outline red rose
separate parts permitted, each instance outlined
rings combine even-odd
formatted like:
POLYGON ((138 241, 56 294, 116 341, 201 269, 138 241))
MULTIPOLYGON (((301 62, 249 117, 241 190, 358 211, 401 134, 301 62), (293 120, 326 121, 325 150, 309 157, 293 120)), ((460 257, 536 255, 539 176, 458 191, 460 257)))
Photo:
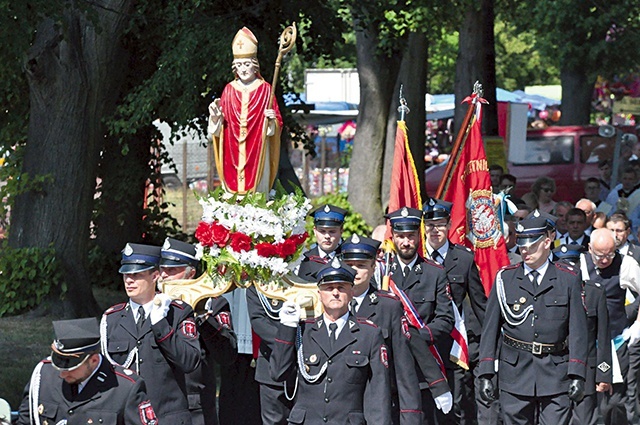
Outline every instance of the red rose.
POLYGON ((221 248, 225 246, 229 240, 230 236, 229 230, 224 226, 217 223, 212 223, 211 226, 212 235, 212 239, 213 243, 217 244, 221 248))
POLYGON ((280 250, 280 255, 283 259, 295 253, 297 249, 297 245, 294 239, 290 238, 289 238, 284 241, 284 242, 279 245, 281 245, 280 250))
POLYGON ((258 255, 259 255, 263 257, 272 257, 278 254, 277 251, 276 247, 272 244, 270 243, 264 242, 262 243, 256 244, 255 248, 256 248, 258 255))
POLYGON ((209 223, 204 222, 200 222, 196 230, 195 235, 196 239, 205 247, 212 247, 214 242, 213 239, 213 232, 209 223))
POLYGON ((249 251, 251 248, 251 238, 244 234, 239 232, 235 232, 230 235, 230 245, 233 250, 237 252, 245 251, 249 251))

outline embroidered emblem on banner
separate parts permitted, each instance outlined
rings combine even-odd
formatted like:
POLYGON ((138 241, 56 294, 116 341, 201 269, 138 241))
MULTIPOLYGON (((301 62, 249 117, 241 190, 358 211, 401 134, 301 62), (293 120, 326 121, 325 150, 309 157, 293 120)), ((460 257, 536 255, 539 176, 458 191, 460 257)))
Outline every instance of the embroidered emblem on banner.
POLYGON ((485 248, 495 246, 501 235, 498 227, 498 223, 495 206, 493 202, 492 193, 490 190, 476 190, 471 192, 466 204, 468 228, 470 229, 468 236, 470 240, 476 248, 485 248))

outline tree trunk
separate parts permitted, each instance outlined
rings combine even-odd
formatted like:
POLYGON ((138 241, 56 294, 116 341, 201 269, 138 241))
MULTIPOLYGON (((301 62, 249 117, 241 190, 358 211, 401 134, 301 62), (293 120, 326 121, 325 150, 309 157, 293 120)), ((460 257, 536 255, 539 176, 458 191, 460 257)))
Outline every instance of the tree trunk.
POLYGON ((398 76, 392 97, 392 103, 390 107, 384 156, 384 168, 382 188, 382 196, 383 208, 387 207, 390 194, 390 185, 397 125, 399 100, 398 96, 401 83, 403 87, 403 93, 411 112, 405 116, 408 133, 409 143, 420 181, 420 189, 423 200, 426 194, 424 180, 425 164, 424 160, 425 148, 425 131, 426 115, 425 98, 426 94, 428 46, 427 38, 424 33, 411 33, 408 38, 407 47, 403 55, 398 76))
POLYGON ((30 190, 18 196, 13 210, 10 243, 13 247, 46 247, 52 243, 62 264, 68 291, 63 306, 52 305, 52 310, 63 311, 65 317, 78 317, 99 314, 99 308, 92 294, 86 265, 90 223, 99 155, 103 145, 104 135, 101 120, 113 108, 120 75, 118 71, 123 65, 119 40, 128 16, 130 0, 99 0, 90 18, 76 8, 68 7, 62 14, 62 26, 47 17, 39 27, 25 66, 30 89, 30 112, 28 138, 22 170, 32 178, 39 176, 49 177, 38 190, 30 190))
POLYGON ((494 24, 493 0, 483 0, 478 7, 474 1, 468 5, 459 36, 459 47, 456 68, 455 99, 455 135, 460 131, 460 126, 468 108, 468 104, 461 104, 462 100, 472 93, 474 84, 477 80, 482 84, 484 92, 483 97, 490 103, 484 106, 483 119, 483 133, 491 135, 498 135, 495 65, 494 24))
POLYGON ((348 190, 350 202, 356 211, 362 214, 368 225, 373 226, 383 223, 383 212, 381 196, 382 170, 388 116, 400 62, 400 55, 384 56, 378 52, 378 35, 376 27, 373 23, 369 26, 356 26, 356 48, 360 87, 360 98, 358 120, 358 129, 355 136, 350 166, 348 190))
POLYGON ((595 81, 594 78, 589 77, 586 67, 571 69, 567 67, 563 67, 560 72, 562 92, 561 113, 560 125, 588 125, 590 121, 591 103, 595 81))

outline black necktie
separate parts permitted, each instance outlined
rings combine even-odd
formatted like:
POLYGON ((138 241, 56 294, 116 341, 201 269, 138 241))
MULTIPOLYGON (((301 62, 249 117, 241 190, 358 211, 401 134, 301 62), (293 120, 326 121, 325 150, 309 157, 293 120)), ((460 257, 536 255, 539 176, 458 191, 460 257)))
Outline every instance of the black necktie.
POLYGON ((352 299, 350 302, 350 312, 354 315, 355 315, 357 311, 358 303, 356 299, 352 299))
POLYGON ((529 278, 532 283, 537 284, 537 279, 539 275, 539 273, 537 270, 533 270, 528 274, 529 278))
POLYGON ((138 318, 136 324, 137 329, 139 332, 142 328, 144 324, 145 320, 145 312, 143 306, 140 306, 138 309, 138 318))
POLYGON ((338 326, 336 323, 332 323, 328 325, 331 332, 330 335, 330 348, 333 349, 335 341, 336 341, 337 337, 336 333, 337 331, 338 326))
POLYGON ((408 276, 411 270, 409 266, 405 265, 407 266, 404 266, 403 270, 403 274, 405 278, 408 276))
POLYGON ((440 263, 442 262, 440 261, 442 257, 440 254, 438 250, 433 250, 432 255, 433 262, 434 261, 440 263))

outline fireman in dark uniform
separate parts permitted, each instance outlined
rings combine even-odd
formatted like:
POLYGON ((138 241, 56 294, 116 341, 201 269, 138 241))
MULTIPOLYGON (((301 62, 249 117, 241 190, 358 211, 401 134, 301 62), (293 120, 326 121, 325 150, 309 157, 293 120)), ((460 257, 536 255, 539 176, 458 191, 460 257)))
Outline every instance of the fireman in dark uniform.
POLYGON ((448 344, 455 320, 452 301, 450 297, 447 277, 443 266, 429 259, 423 259, 418 252, 420 244, 420 228, 423 212, 417 209, 404 207, 387 215, 391 225, 392 237, 396 253, 391 269, 391 281, 407 295, 424 326, 410 328, 412 336, 410 341, 414 357, 417 362, 425 422, 429 424, 442 422, 452 417, 450 399, 442 406, 435 393, 428 391, 435 382, 429 382, 426 375, 423 371, 424 365, 428 364, 430 352, 435 352, 441 358, 450 354, 433 348, 448 344))
POLYGON ((307 281, 315 281, 315 275, 324 265, 328 263, 339 253, 339 249, 342 239, 343 225, 347 210, 328 204, 323 204, 310 212, 308 216, 313 217, 314 223, 313 231, 316 239, 317 246, 303 253, 301 262, 296 274, 307 281))
POLYGON ((129 301, 110 307, 103 315, 101 323, 102 353, 109 361, 132 369, 145 379, 150 399, 160 423, 169 423, 179 425, 191 424, 185 380, 185 374, 194 371, 200 365, 201 351, 198 332, 192 308, 181 300, 172 300, 165 294, 156 294, 161 248, 153 246, 137 244, 127 244, 123 251, 120 270, 129 301))
POLYGON ((359 318, 369 319, 381 329, 386 345, 389 349, 390 378, 391 382, 393 424, 422 424, 422 414, 420 393, 418 379, 414 369, 406 366, 412 364, 413 360, 409 343, 410 337, 408 321, 404 316, 403 306, 399 299, 392 293, 384 291, 379 291, 372 285, 375 268, 376 255, 381 242, 355 234, 341 244, 341 257, 343 262, 353 268, 357 272, 354 283, 354 296, 351 302, 351 313, 359 318))
MULTIPOLYGON (((186 375, 186 382, 189 404, 193 425, 218 425, 216 406, 216 385, 215 362, 223 367, 233 363, 237 354, 237 338, 232 329, 229 304, 224 297, 208 298, 204 306, 204 313, 196 317, 202 353, 200 366, 194 371, 186 375)), ((166 238, 161 251, 160 270, 161 280, 168 281, 183 279, 194 279, 201 261, 196 258, 196 247, 191 244, 171 238, 166 238)))
POLYGON ((50 357, 40 362, 34 370, 30 381, 25 390, 25 395, 19 410, 18 425, 27 425, 36 424, 47 425, 83 423, 87 424, 146 425, 157 424, 157 419, 153 408, 146 394, 145 382, 131 370, 112 365, 100 354, 100 335, 98 323, 95 318, 87 318, 52 322, 55 336, 50 357))
POLYGON ((579 402, 584 394, 587 357, 587 321, 581 295, 580 271, 568 265, 549 261, 551 241, 546 220, 540 217, 523 220, 516 227, 517 242, 523 259, 522 263, 507 266, 498 272, 488 302, 480 347, 480 358, 479 371, 481 396, 487 401, 495 400, 496 395, 490 378, 496 374, 496 359, 498 359, 497 373, 500 390, 500 399, 504 424, 533 424, 564 425, 569 424, 571 401, 579 402), (502 344, 498 346, 502 334, 502 344))
POLYGON ((485 312, 487 300, 477 267, 474 261, 474 254, 469 248, 451 243, 447 237, 451 226, 450 219, 450 214, 452 203, 431 198, 423 205, 425 234, 425 244, 428 257, 443 265, 448 279, 451 295, 460 315, 464 319, 467 335, 469 358, 469 370, 449 361, 449 354, 453 341, 450 337, 446 343, 441 344, 444 359, 453 392, 455 423, 460 425, 477 423, 476 394, 474 380, 474 372, 478 361, 479 351, 479 344, 485 312))
POLYGON ((349 306, 352 299, 355 271, 335 258, 318 273, 318 296, 324 308, 323 315, 300 324, 300 307, 290 301, 286 301, 279 314, 281 323, 280 330, 271 359, 271 369, 274 379, 278 380, 297 368, 299 389, 294 406, 289 417, 289 424, 321 425, 327 423, 336 425, 359 424, 391 424, 389 380, 389 357, 381 331, 371 322, 365 319, 358 319, 349 312, 349 306), (301 337, 295 337, 301 331, 301 337))
MULTIPOLYGON (((582 279, 582 295, 587 317, 588 333, 588 353, 587 372, 585 382, 585 395, 582 401, 574 405, 572 412, 572 424, 579 425, 597 425, 599 414, 597 392, 610 392, 612 380, 611 367, 612 363, 609 339, 609 321, 604 287, 599 283, 591 280, 580 271, 582 279)), ((570 244, 557 246, 553 251, 555 260, 567 263, 577 269, 581 269, 581 254, 586 251, 582 245, 570 244)))

